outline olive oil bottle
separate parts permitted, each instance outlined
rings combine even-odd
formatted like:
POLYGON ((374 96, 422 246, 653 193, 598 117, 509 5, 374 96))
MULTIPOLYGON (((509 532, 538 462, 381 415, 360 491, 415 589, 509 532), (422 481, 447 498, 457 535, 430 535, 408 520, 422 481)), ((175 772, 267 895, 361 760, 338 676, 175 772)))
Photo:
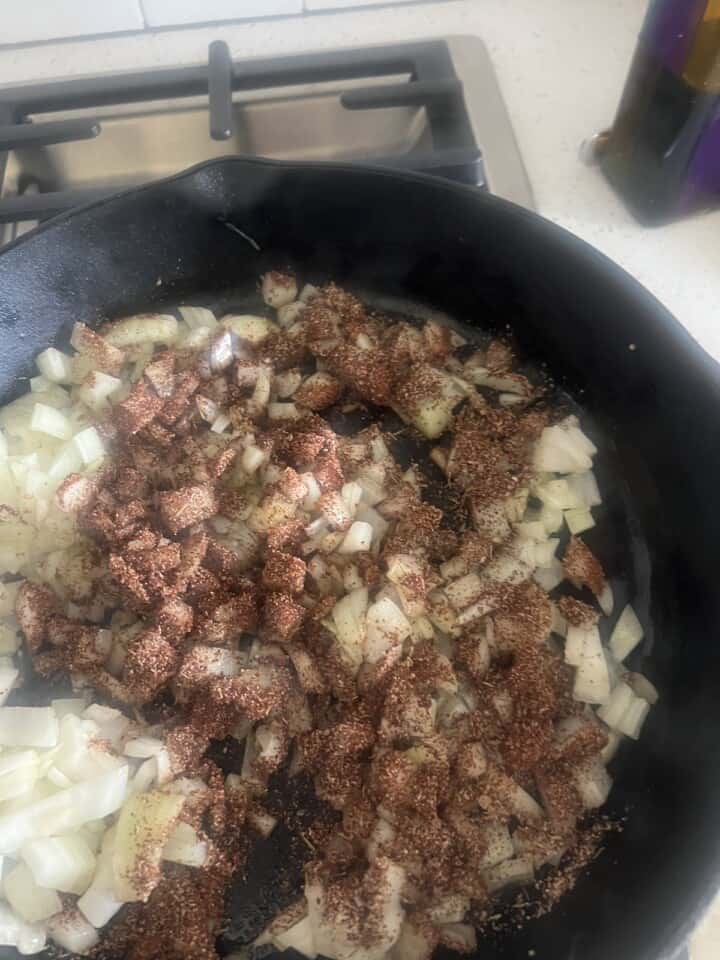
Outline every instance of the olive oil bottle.
POLYGON ((657 224, 720 205, 720 0, 653 0, 646 18, 614 123, 599 157, 602 170, 640 222, 657 224))

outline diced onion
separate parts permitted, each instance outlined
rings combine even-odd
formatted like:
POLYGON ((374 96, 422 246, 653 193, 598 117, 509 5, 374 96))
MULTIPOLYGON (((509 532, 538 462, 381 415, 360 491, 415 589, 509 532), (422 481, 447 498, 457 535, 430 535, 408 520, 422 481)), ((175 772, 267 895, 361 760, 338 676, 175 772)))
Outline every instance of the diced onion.
POLYGON ((275 402, 268 404, 268 418, 276 420, 298 419, 300 416, 297 406, 292 402, 275 402))
POLYGON ((136 345, 173 342, 178 332, 178 322, 174 316, 158 314, 145 314, 118 320, 110 324, 103 334, 103 339, 110 345, 121 348, 136 345))
POLYGON ((36 884, 44 888, 50 888, 67 893, 82 894, 90 884, 95 867, 95 858, 86 841, 79 834, 74 836, 38 838, 24 845, 21 852, 23 860, 30 870, 36 884))
POLYGON ((581 505, 588 509, 595 506, 599 506, 602 502, 602 499, 595 474, 591 470, 584 473, 567 477, 567 482, 571 490, 579 500, 581 505))
POLYGON ((57 743, 59 731, 58 720, 52 708, 20 707, 0 707, 0 744, 8 746, 53 747, 57 743))
POLYGON ((101 410, 108 399, 122 388, 123 384, 122 380, 101 371, 92 371, 85 379, 77 391, 79 399, 93 410, 101 410))
POLYGON ((35 362, 39 371, 46 379, 55 383, 71 383, 73 378, 73 367, 72 358, 55 348, 51 347, 37 355, 35 362))
POLYGON ((279 329, 276 324, 264 317, 253 315, 238 315, 230 314, 222 317, 221 325, 232 331, 240 338, 254 344, 260 343, 279 329))
POLYGON ((208 846, 205 841, 201 841, 193 827, 183 822, 177 822, 162 851, 162 859, 192 867, 201 867, 206 863, 208 855, 208 846))
POLYGON ((598 717, 612 729, 619 730, 624 715, 634 700, 635 696, 631 687, 623 681, 619 681, 614 687, 608 699, 597 711, 598 717))
POLYGON ((595 522, 590 511, 584 508, 567 510, 564 513, 564 518, 569 530, 571 534, 577 535, 595 526, 595 522))
POLYGON ((366 587, 362 587, 348 594, 336 603, 332 612, 332 617, 336 632, 336 636, 344 659, 356 671, 363 659, 363 650, 366 627, 366 613, 368 605, 368 592, 366 587))
POLYGON ((363 521, 354 521, 350 527, 340 545, 339 549, 339 553, 346 554, 369 551, 372 545, 373 531, 371 524, 363 521))
POLYGON ((47 927, 48 933, 54 942, 63 948, 74 954, 82 955, 87 953, 99 943, 99 936, 95 928, 89 924, 82 914, 77 910, 65 911, 56 917, 51 918, 48 922, 47 927))
POLYGON ((66 439, 70 434, 70 424, 67 417, 59 410, 42 403, 38 402, 33 409, 30 425, 31 430, 49 435, 59 439, 66 439))
POLYGON ((105 449, 102 441, 97 431, 94 427, 88 427, 75 435, 73 441, 77 449, 84 464, 91 464, 97 460, 102 459, 105 455, 105 449))
POLYGON ((573 781, 586 809, 597 809, 605 803, 611 790, 613 782, 603 763, 594 761, 577 768, 573 777, 573 781))
POLYGON ((195 330, 199 328, 214 328, 218 325, 218 321, 212 311, 204 307, 186 306, 181 306, 177 308, 182 318, 191 330, 195 330))
POLYGON ((534 879, 534 867, 532 861, 528 858, 517 858, 502 862, 496 866, 484 871, 483 876, 486 885, 489 892, 495 892, 506 887, 528 884, 534 879))
POLYGON ((575 699, 584 702, 598 704, 604 703, 610 697, 610 680, 608 666, 597 628, 585 630, 585 638, 580 663, 577 667, 573 692, 575 699))
POLYGON ((148 889, 147 873, 152 864, 159 865, 164 845, 173 829, 184 803, 184 797, 176 794, 167 794, 154 791, 132 797, 123 807, 118 822, 113 857, 114 883, 115 894, 124 901, 146 900, 152 888, 148 889))
POLYGON ((618 731, 633 739, 638 739, 646 718, 650 710, 650 703, 638 697, 629 705, 618 726, 618 731))
POLYGON ((365 648, 365 659, 369 662, 374 664, 382 660, 391 650, 396 650, 399 655, 403 641, 412 633, 411 625, 399 607, 388 598, 384 597, 372 604, 367 610, 365 648))
POLYGON ((128 741, 125 745, 123 752, 125 756, 140 759, 146 759, 157 755, 163 749, 163 742, 157 738, 149 737, 141 737, 128 741))
POLYGON ((225 414, 220 414, 213 422, 210 429, 215 433, 223 433, 231 423, 230 417, 225 414))
POLYGON ((44 949, 46 942, 46 934, 44 924, 28 924, 17 916, 6 904, 0 901, 0 945, 12 947, 16 947, 19 953, 23 955, 30 955, 38 953, 44 949))
POLYGON ((616 659, 620 662, 624 661, 643 639, 644 633, 643 629, 632 606, 628 603, 621 613, 610 636, 609 647, 616 659))
POLYGON ((21 919, 28 923, 33 924, 43 921, 62 910, 62 903, 56 891, 38 886, 34 880, 31 871, 25 863, 17 863, 13 869, 3 877, 3 889, 8 902, 21 919))
POLYGON ((125 797, 128 767, 122 766, 110 772, 86 781, 29 804, 18 811, 0 816, 0 854, 13 854, 34 837, 50 836, 66 833, 83 824, 106 816, 120 808, 125 797))

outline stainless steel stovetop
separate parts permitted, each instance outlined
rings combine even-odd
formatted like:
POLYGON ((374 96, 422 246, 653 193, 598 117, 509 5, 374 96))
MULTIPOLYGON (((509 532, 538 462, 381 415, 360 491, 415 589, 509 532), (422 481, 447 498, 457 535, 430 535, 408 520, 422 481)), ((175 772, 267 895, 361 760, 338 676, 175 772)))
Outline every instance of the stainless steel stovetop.
POLYGON ((88 77, 0 89, 0 241, 7 242, 49 216, 114 191, 170 175, 204 160, 238 154, 284 159, 381 163, 462 180, 527 207, 534 206, 531 189, 489 55, 481 39, 471 36, 457 36, 420 42, 260 60, 232 61, 224 42, 212 43, 207 65, 88 77))

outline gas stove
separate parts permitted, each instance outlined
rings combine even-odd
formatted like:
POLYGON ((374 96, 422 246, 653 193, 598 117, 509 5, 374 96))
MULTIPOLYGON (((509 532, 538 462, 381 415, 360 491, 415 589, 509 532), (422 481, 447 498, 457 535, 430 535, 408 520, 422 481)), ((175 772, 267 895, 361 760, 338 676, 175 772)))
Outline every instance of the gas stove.
POLYGON ((433 40, 264 59, 233 60, 224 41, 211 43, 207 64, 95 76, 0 88, 0 242, 8 242, 52 215, 117 191, 170 175, 204 160, 239 154, 291 160, 334 161, 384 165, 441 176, 469 183, 532 209, 532 193, 492 64, 482 40, 472 36, 455 36, 433 40))

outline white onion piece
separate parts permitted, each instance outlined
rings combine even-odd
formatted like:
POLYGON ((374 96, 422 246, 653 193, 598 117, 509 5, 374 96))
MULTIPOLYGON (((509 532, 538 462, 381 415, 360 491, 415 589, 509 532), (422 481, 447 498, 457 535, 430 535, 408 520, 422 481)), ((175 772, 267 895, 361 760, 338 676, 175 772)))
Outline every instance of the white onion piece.
POLYGON ((545 541, 547 537, 547 531, 544 523, 539 520, 524 521, 513 523, 513 529, 516 534, 539 542, 545 541))
POLYGON ((359 507, 363 492, 362 487, 353 480, 344 484, 340 492, 343 500, 349 513, 354 516, 359 507))
POLYGON ((20 581, 16 581, 9 583, 4 583, 0 584, 0 617, 7 617, 14 616, 18 591, 20 585, 20 581))
POLYGON ((601 752, 600 757, 601 761, 606 765, 610 763, 615 756, 623 739, 621 734, 611 729, 608 733, 608 742, 601 752))
POLYGON ((609 583, 606 583, 598 598, 597 596, 598 603, 601 609, 606 616, 610 616, 612 614, 614 607, 614 597, 612 589, 609 583))
POLYGON ((297 283, 292 276, 271 271, 263 275, 261 283, 261 290, 263 298, 266 304, 274 309, 278 309, 295 301, 298 294, 297 283))
POLYGON ((117 825, 113 854, 114 892, 117 897, 128 902, 146 900, 149 893, 147 882, 148 869, 159 865, 164 845, 172 831, 184 804, 184 796, 154 791, 133 796, 123 805, 117 825))
POLYGON ((294 402, 275 402, 269 403, 267 409, 269 418, 275 420, 282 420, 297 419, 300 417, 300 413, 294 402))
POLYGON ((573 695, 576 700, 593 704, 604 703, 610 697, 610 681, 608 667, 599 634, 595 627, 586 631, 581 661, 577 668, 573 690, 573 695))
POLYGON ((272 382, 273 390, 276 396, 281 399, 286 399, 292 396, 299 387, 302 381, 302 376, 298 370, 288 370, 275 374, 272 382))
POLYGON ((316 479, 312 473, 304 473, 299 475, 306 488, 307 494, 303 501, 303 508, 307 510, 311 510, 320 498, 322 491, 316 479))
POLYGON ((211 428, 211 432, 220 434, 224 432, 231 423, 230 417, 225 414, 220 413, 212 423, 211 428))
POLYGON ((314 938, 313 926, 308 915, 288 929, 273 935, 272 942, 280 951, 294 950, 310 960, 314 960, 317 955, 314 938))
POLYGON ((47 780, 51 782, 53 785, 63 789, 72 786, 72 781, 55 766, 51 766, 48 770, 47 775, 47 780))
POLYGON ((88 427, 75 435, 73 441, 81 457, 84 464, 89 464, 105 457, 105 447, 97 431, 94 427, 88 427))
POLYGON ((43 950, 46 943, 46 933, 44 925, 38 924, 34 925, 28 924, 17 916, 6 904, 0 901, 0 945, 5 946, 16 947, 19 953, 23 955, 32 955, 43 950))
POLYGON ((543 542, 536 542, 534 549, 534 561, 536 566, 542 568, 547 568, 552 565, 559 543, 559 538, 550 538, 543 542))
POLYGON ((171 343, 178 334, 178 322, 174 316, 158 314, 143 314, 115 321, 109 325, 103 334, 103 339, 111 345, 120 348, 129 346, 159 343, 171 343))
POLYGON ((50 919, 47 924, 47 931, 52 940, 60 946, 74 954, 82 955, 87 953, 98 944, 99 940, 98 932, 92 927, 78 910, 66 911, 50 919))
POLYGON ((338 552, 342 554, 349 554, 359 552, 366 552, 370 550, 372 544, 373 534, 373 529, 370 523, 359 521, 354 521, 350 527, 340 545, 338 552))
POLYGON ((367 588, 363 587, 348 594, 336 603, 332 611, 332 618, 335 628, 336 636, 343 658, 353 670, 357 671, 363 659, 363 650, 366 631, 366 613, 368 605, 368 593, 367 588))
POLYGON ((623 681, 619 681, 614 687, 608 699, 597 711, 598 717, 612 729, 618 730, 623 717, 635 698, 632 688, 623 681))
POLYGON ((383 597, 375 602, 368 608, 366 617, 365 658, 369 663, 375 664, 384 659, 389 653, 396 651, 399 657, 403 641, 410 636, 412 629, 409 621, 395 603, 387 597, 383 597))
POLYGON ((302 313, 306 305, 300 301, 294 301, 285 304, 278 309, 277 314, 277 318, 280 325, 286 329, 290 327, 299 320, 302 313))
POLYGON ((477 864, 484 869, 493 867, 513 857, 515 852, 511 836, 505 824, 491 821, 483 827, 483 838, 486 844, 485 851, 477 864))
POLYGON ((73 376, 73 367, 72 358, 55 348, 51 347, 39 353, 35 359, 36 365, 41 374, 48 380, 54 383, 68 384, 72 382, 73 376))
POLYGON ((99 726, 102 738, 108 740, 113 747, 117 747, 128 728, 131 721, 119 710, 98 704, 91 704, 84 712, 83 716, 99 726))
POLYGON ((374 552, 376 552, 385 536, 389 527, 389 523, 371 506, 362 503, 357 509, 355 516, 356 521, 369 524, 372 528, 372 547, 374 552))
POLYGON ((253 474, 263 463, 265 459, 265 454, 261 449, 255 446, 248 446, 243 451, 241 458, 241 464, 244 470, 249 474, 253 474))
POLYGON ((123 751, 124 755, 132 758, 141 759, 145 759, 156 756, 162 750, 163 746, 162 740, 152 737, 141 737, 128 741, 125 745, 123 751))
POLYGON ((113 771, 31 803, 18 811, 0 816, 0 854, 13 854, 29 841, 37 837, 56 835, 69 832, 87 822, 104 817, 116 811, 123 804, 127 783, 128 767, 122 766, 113 771))
POLYGON ((566 510, 581 508, 586 506, 584 502, 569 484, 569 479, 561 478, 551 480, 535 486, 533 492, 544 503, 557 509, 566 510))
POLYGON ((19 669, 12 667, 6 667, 0 667, 0 706, 5 703, 9 695, 19 676, 19 669))
POLYGON ((617 726, 618 732, 622 733, 631 738, 637 740, 639 736, 650 709, 650 704, 637 696, 627 709, 617 726))
POLYGON ((16 914, 27 923, 34 924, 47 919, 62 910, 62 903, 56 891, 39 887, 34 880, 31 871, 25 863, 17 863, 13 869, 3 877, 3 889, 8 902, 16 914))
POLYGON ((67 893, 82 894, 90 884, 95 868, 95 857, 87 843, 79 834, 74 836, 37 838, 22 846, 21 857, 31 872, 35 883, 44 888, 49 888, 67 893))
POLYGON ((505 861, 496 866, 484 871, 483 875, 488 891, 492 893, 509 886, 523 885, 531 882, 534 878, 534 868, 531 858, 517 858, 505 861))
POLYGON ((116 831, 115 826, 107 831, 103 838, 101 851, 98 857, 95 873, 90 886, 77 902, 77 906, 89 922, 96 928, 103 927, 119 910, 123 904, 115 896, 113 890, 114 875, 112 865, 116 831))
POLYGON ((300 292, 298 298, 302 303, 307 303, 316 298, 320 292, 314 285, 308 283, 303 286, 300 292))
POLYGON ((158 768, 157 757, 153 756, 144 761, 137 770, 131 782, 130 788, 133 793, 143 793, 150 789, 158 780, 158 768))
POLYGON ((60 411, 43 403, 38 402, 33 409, 30 425, 30 429, 36 432, 43 433, 58 439, 64 439, 70 436, 70 423, 67 417, 60 411))
POLYGON ((177 822, 162 851, 162 859, 192 867, 201 867, 206 863, 208 855, 208 846, 205 841, 201 841, 193 827, 183 822, 177 822))
POLYGON ((222 317, 220 325, 232 331, 240 338, 254 344, 260 343, 273 333, 278 331, 278 326, 268 319, 262 316, 245 314, 240 315, 230 314, 222 317))
POLYGON ((659 699, 659 692, 649 679, 640 673, 630 672, 625 674, 624 678, 627 684, 631 686, 635 694, 645 700, 652 705, 656 704, 659 699))
POLYGON ((569 530, 571 534, 577 535, 595 526, 595 522, 590 511, 584 508, 567 510, 564 513, 564 518, 569 530))
POLYGON ((573 783, 579 794, 586 809, 596 809, 604 805, 612 788, 613 781, 605 768, 604 764, 598 761, 592 761, 576 769, 573 775, 573 783))
POLYGON ((565 578, 565 572, 562 563, 555 557, 549 567, 536 569, 533 575, 533 579, 548 593, 557 587, 565 578))
POLYGON ((78 388, 77 395, 80 400, 93 410, 101 410, 106 404, 107 400, 122 388, 123 382, 118 378, 100 371, 92 371, 78 388))
POLYGON ((51 700, 51 706, 60 721, 66 714, 73 714, 78 716, 84 712, 88 705, 87 700, 80 698, 67 698, 63 699, 51 700))
POLYGON ((181 306, 177 308, 182 318, 190 329, 193 330, 200 328, 214 328, 218 325, 218 321, 212 311, 204 307, 188 306, 181 306))
POLYGON ((592 462, 587 446, 584 442, 584 436, 577 428, 568 430, 561 425, 544 428, 536 445, 533 456, 533 466, 535 470, 542 472, 553 472, 567 474, 584 473, 592 468, 592 462))
POLYGON ((52 708, 20 707, 0 707, 0 745, 9 746, 54 747, 58 740, 59 728, 57 718, 52 708))
MULTIPOLYGON (((573 666, 579 666, 583 659, 586 643, 588 633, 591 632, 597 635, 597 640, 599 640, 599 632, 596 627, 582 628, 568 623, 567 629, 564 656, 565 662, 573 666)), ((595 641, 595 637, 593 637, 593 644, 595 641)))
POLYGON ((592 507, 601 505, 602 499, 596 477, 592 470, 583 473, 567 477, 566 480, 570 489, 578 499, 579 504, 588 509, 592 507))
POLYGON ((616 659, 622 663, 644 638, 644 632, 642 626, 632 606, 628 603, 621 613, 610 636, 609 647, 616 659))

